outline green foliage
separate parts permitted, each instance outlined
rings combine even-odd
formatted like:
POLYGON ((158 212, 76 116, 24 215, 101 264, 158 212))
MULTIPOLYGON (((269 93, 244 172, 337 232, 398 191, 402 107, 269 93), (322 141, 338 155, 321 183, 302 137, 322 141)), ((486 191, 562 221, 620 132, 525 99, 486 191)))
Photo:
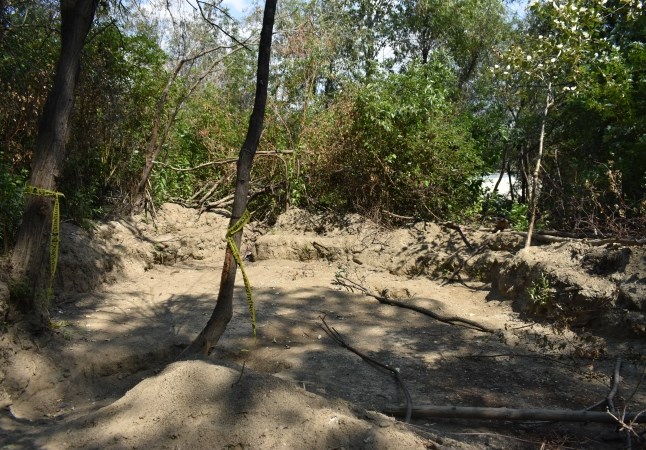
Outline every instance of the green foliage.
MULTIPOLYGON (((270 93, 259 154, 254 163, 252 190, 266 190, 251 201, 257 217, 272 218, 288 204, 358 211, 377 216, 384 210, 424 218, 461 218, 476 214, 480 206, 479 175, 505 167, 520 177, 531 172, 547 90, 551 88, 555 101, 547 125, 540 209, 543 222, 561 228, 629 234, 646 227, 646 87, 643 68, 646 63, 646 18, 634 0, 565 0, 533 2, 523 20, 512 30, 499 0, 439 1, 289 0, 283 4, 273 48, 270 93), (395 53, 386 58, 379 50, 390 46, 395 53), (494 51, 505 56, 492 63, 494 51)), ((65 193, 65 214, 79 222, 109 213, 140 178, 156 115, 157 102, 178 61, 187 56, 216 48, 197 60, 185 61, 162 109, 160 135, 167 124, 173 122, 149 181, 155 201, 198 199, 212 189, 214 199, 231 194, 236 165, 227 161, 238 156, 253 102, 256 52, 229 49, 230 40, 209 27, 198 15, 182 17, 181 26, 132 10, 124 17, 110 17, 108 9, 101 9, 85 49, 65 168, 61 174, 59 190, 65 193), (215 163, 195 170, 185 170, 208 162, 215 163)), ((21 189, 27 178, 40 114, 50 86, 59 46, 57 4, 42 1, 23 3, 10 0, 0 14, 3 27, 0 31, 0 194, 3 242, 6 246, 22 212, 21 189)), ((527 228, 527 185, 517 202, 490 198, 489 210, 508 217, 516 229, 527 228)), ((237 35, 235 24, 212 9, 210 18, 237 35)), ((256 28, 260 16, 252 16, 246 26, 256 28)))
POLYGON ((514 202, 508 213, 508 217, 512 225, 513 229, 520 231, 527 231, 529 226, 529 221, 528 219, 529 215, 528 206, 522 203, 514 202))
POLYGON ((451 100, 455 87, 455 78, 448 65, 438 59, 432 64, 425 65, 413 64, 400 74, 392 74, 377 82, 368 84, 352 96, 341 99, 333 113, 322 116, 319 132, 310 136, 307 145, 308 152, 325 152, 309 174, 318 192, 320 201, 336 208, 354 208, 366 212, 384 210, 396 213, 421 217, 459 217, 464 209, 476 200, 477 186, 471 182, 482 166, 469 133, 467 119, 454 110, 451 100))
POLYGON ((4 151, 17 156, 11 165, 21 169, 29 166, 23 159, 32 151, 36 136, 38 118, 43 106, 53 79, 54 67, 58 54, 59 36, 52 32, 58 25, 58 17, 55 3, 45 1, 23 2, 10 0, 2 3, 0 14, 0 95, 0 136, 4 151))
POLYGON ((160 202, 170 199, 188 199, 200 188, 220 181, 219 187, 213 192, 213 198, 220 198, 229 194, 231 187, 230 182, 235 175, 235 165, 230 161, 236 159, 244 136, 244 129, 240 126, 246 122, 246 116, 233 104, 232 91, 220 89, 212 84, 207 84, 194 96, 188 99, 178 117, 162 152, 161 161, 165 164, 156 166, 151 177, 154 201, 160 202), (176 170, 173 168, 190 169, 209 162, 214 163, 195 170, 176 170))
POLYGON ((491 68, 499 84, 498 100, 513 112, 509 122, 514 128, 509 148, 521 154, 511 156, 520 173, 531 173, 533 162, 524 155, 536 154, 541 118, 544 113, 546 98, 554 100, 546 122, 540 209, 553 226, 592 233, 605 232, 616 234, 644 233, 646 221, 639 219, 646 196, 646 148, 643 138, 646 132, 646 123, 643 119, 644 105, 643 42, 646 37, 646 19, 641 2, 630 0, 612 1, 592 0, 531 1, 521 32, 510 41, 498 64, 491 68), (611 213, 615 205, 623 205, 624 215, 611 213), (619 180, 619 185, 612 189, 608 178, 619 180), (609 166, 614 176, 607 176, 609 166))
POLYGON ((528 289, 527 293, 533 304, 535 310, 540 311, 549 309, 551 302, 552 295, 550 291, 551 288, 549 280, 545 274, 542 271, 539 278, 537 281, 533 281, 528 289))
POLYGON ((59 20, 56 11, 56 3, 41 1, 25 2, 9 0, 2 3, 0 11, 0 247, 3 252, 8 250, 12 242, 23 211, 22 190, 29 175, 30 159, 35 146, 39 115, 45 102, 53 77, 54 66, 57 56, 59 36, 51 31, 56 28, 59 20))
POLYGON ((438 50, 448 55, 453 64, 451 65, 460 83, 465 90, 474 86, 467 86, 465 82, 478 79, 481 64, 489 59, 492 49, 510 29, 505 19, 504 4, 499 0, 474 0, 458 1, 436 0, 403 0, 395 3, 396 16, 394 14, 390 38, 390 42, 395 51, 396 61, 400 63, 412 60, 420 61, 425 64, 436 57, 438 50))
POLYGON ((16 230, 22 217, 24 201, 23 194, 23 189, 27 180, 27 171, 23 170, 16 174, 12 173, 10 166, 6 159, 4 152, 0 152, 0 248, 6 251, 11 243, 16 230))
POLYGON ((77 90, 76 111, 72 124, 71 138, 68 144, 68 156, 61 179, 60 190, 66 194, 66 215, 82 225, 89 219, 100 217, 109 212, 119 202, 113 201, 128 192, 143 167, 143 150, 152 121, 155 100, 159 95, 165 81, 163 66, 166 56, 150 36, 142 33, 127 33, 113 24, 100 25, 103 19, 98 19, 101 31, 90 39, 84 50, 83 66, 77 90))

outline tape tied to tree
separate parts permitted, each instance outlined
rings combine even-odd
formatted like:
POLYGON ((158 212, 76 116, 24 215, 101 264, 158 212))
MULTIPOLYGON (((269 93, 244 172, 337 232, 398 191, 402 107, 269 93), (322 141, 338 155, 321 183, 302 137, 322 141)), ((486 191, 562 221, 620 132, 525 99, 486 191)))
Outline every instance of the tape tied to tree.
POLYGON ((231 250, 233 256, 242 273, 248 302, 251 320, 253 337, 255 342, 256 336, 256 326, 255 309, 250 282, 246 274, 241 256, 233 238, 234 235, 243 229, 244 225, 250 220, 250 213, 246 209, 242 216, 238 220, 237 222, 227 229, 226 239, 231 250))
POLYGON ((47 300, 51 298, 53 282, 57 267, 60 238, 60 210, 59 197, 65 197, 62 193, 32 186, 28 184, 25 189, 25 194, 30 195, 54 199, 52 215, 51 240, 50 243, 50 274, 49 283, 46 296, 47 300))

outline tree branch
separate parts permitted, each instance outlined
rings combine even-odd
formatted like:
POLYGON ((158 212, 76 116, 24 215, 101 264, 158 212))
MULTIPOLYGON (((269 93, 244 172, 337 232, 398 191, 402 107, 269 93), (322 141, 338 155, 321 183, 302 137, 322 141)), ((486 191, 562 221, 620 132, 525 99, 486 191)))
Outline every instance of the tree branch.
POLYGON ((325 316, 319 316, 319 318, 323 324, 322 328, 330 338, 334 340, 339 345, 354 353, 369 363, 387 371, 391 373, 404 393, 406 400, 406 409, 404 422, 408 423, 410 422, 412 411, 412 399, 410 393, 401 378, 399 371, 379 362, 355 349, 345 342, 341 334, 335 329, 330 327, 325 320, 325 316))
POLYGON ((346 277, 339 273, 336 274, 333 284, 341 286, 352 291, 358 291, 379 301, 380 303, 412 310, 428 316, 438 321, 452 325, 457 325, 483 332, 490 333, 494 333, 495 331, 474 321, 456 316, 444 316, 422 307, 393 300, 373 293, 363 286, 346 277))
MULTIPOLYGON (((181 172, 184 172, 196 170, 206 167, 231 163, 236 163, 238 160, 238 158, 227 158, 227 159, 203 163, 193 167, 185 168, 177 167, 158 161, 153 161, 153 163, 159 165, 170 168, 170 169, 181 172)), ((293 153, 293 151, 286 151, 278 153, 276 152, 260 151, 256 152, 256 156, 269 156, 280 157, 280 155, 293 153)))

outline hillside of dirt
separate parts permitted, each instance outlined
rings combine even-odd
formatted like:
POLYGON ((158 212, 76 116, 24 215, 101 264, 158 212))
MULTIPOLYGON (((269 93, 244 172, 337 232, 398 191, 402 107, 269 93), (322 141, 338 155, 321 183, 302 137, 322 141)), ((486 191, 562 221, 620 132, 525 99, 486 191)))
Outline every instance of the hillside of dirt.
MULTIPOLYGON (((645 411, 646 391, 642 382, 646 360, 646 250, 639 243, 552 239, 522 250, 523 237, 513 232, 463 228, 419 222, 388 230, 360 216, 313 215, 299 210, 288 211, 271 227, 254 221, 246 227, 241 251, 254 293, 258 333, 254 343, 241 276, 236 292, 234 317, 214 353, 206 360, 178 360, 181 352, 203 328, 216 302, 228 218, 166 203, 155 218, 141 216, 100 224, 90 232, 66 223, 62 228, 60 261, 52 310, 52 333, 35 338, 5 321, 0 338, 0 448, 327 448, 625 448, 626 433, 613 424, 526 423, 414 417, 411 424, 381 413, 406 404, 404 392, 389 372, 372 365, 333 341, 322 328, 323 317, 354 349, 397 371, 415 405, 441 405, 582 410, 608 397, 619 360, 621 380, 612 399, 617 410, 645 411), (473 321, 496 332, 488 333, 440 321, 411 310, 378 302, 378 297, 473 321), (375 296, 344 288, 344 279, 357 283, 375 296)), ((633 445, 638 445, 642 425, 633 424, 633 445)), ((0 283, 0 296, 7 296, 7 288, 0 283)))

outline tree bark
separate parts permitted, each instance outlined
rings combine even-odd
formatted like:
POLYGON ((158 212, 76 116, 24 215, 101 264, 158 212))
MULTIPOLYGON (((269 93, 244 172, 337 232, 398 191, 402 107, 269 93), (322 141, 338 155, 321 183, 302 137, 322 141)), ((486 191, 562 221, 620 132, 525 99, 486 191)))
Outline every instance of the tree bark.
POLYGON ((532 182, 529 202, 530 206, 530 218, 526 241, 524 247, 528 249, 531 245, 531 240, 536 218, 537 207, 539 191, 538 188, 538 184, 540 177, 540 171, 544 147, 544 143, 546 123, 550 108, 553 104, 553 97, 551 83, 549 81, 547 91, 545 107, 543 114, 540 133, 538 154, 535 167, 532 176, 532 182))
MULTIPOLYGON (((30 182, 32 186, 54 191, 57 189, 57 180, 66 156, 65 147, 68 136, 69 122, 74 104, 75 90, 79 74, 81 53, 94 18, 98 0, 61 0, 61 48, 53 86, 48 96, 40 122, 37 141, 32 160, 30 182)), ((46 325, 48 316, 41 297, 44 291, 48 277, 46 273, 51 226, 53 202, 51 198, 31 197, 27 201, 22 223, 19 229, 16 243, 12 257, 12 282, 22 284, 21 295, 15 299, 15 305, 32 319, 37 327, 46 325)))
MULTIPOLYGON (((267 97, 267 91, 274 19, 277 0, 266 0, 265 5, 262 29, 260 38, 257 71, 257 78, 255 99, 246 137, 241 149, 237 166, 237 178, 231 219, 228 227, 233 226, 243 215, 246 210, 248 198, 250 175, 254 157, 258 146, 262 130, 267 97)), ((233 315, 233 291, 235 282, 237 266, 230 247, 227 245, 221 277, 220 288, 215 308, 210 319, 203 330, 185 352, 195 354, 209 355, 220 339, 233 315)), ((233 236, 236 245, 239 249, 242 236, 242 230, 233 236)))

